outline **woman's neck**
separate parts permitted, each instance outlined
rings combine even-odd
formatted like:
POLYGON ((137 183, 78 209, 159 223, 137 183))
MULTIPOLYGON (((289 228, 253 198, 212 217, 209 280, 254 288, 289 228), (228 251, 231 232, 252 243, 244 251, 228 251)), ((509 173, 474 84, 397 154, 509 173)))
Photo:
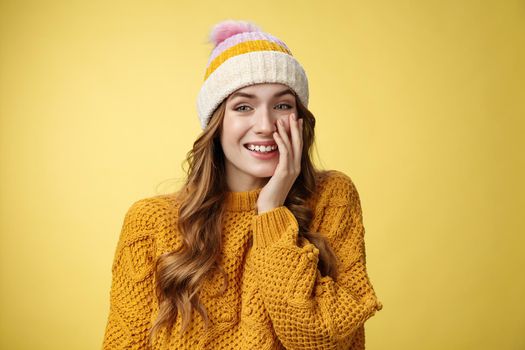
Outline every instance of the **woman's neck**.
POLYGON ((245 192, 250 191, 264 187, 271 177, 259 177, 248 174, 237 169, 231 165, 226 167, 225 171, 226 179, 226 184, 229 191, 234 192, 245 192))
POLYGON ((234 211, 250 211, 256 209, 257 200, 262 187, 246 191, 229 191, 225 192, 225 196, 226 204, 227 209, 234 211))

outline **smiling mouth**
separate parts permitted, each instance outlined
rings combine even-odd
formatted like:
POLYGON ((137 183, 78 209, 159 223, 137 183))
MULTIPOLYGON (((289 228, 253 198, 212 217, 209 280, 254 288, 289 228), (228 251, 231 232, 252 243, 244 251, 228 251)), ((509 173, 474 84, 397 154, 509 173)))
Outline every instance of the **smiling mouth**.
POLYGON ((245 144, 244 147, 250 151, 252 152, 264 154, 271 153, 277 151, 278 147, 277 145, 259 146, 250 146, 249 144, 245 144))

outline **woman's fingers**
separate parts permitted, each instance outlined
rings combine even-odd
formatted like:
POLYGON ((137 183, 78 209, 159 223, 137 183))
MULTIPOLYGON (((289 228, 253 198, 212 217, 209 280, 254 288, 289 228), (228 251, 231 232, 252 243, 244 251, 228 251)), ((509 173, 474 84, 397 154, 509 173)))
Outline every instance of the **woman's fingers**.
MULTIPOLYGON (((286 169, 288 175, 289 173, 293 171, 293 164, 290 163, 293 161, 293 152, 290 140, 289 139, 288 134, 284 125, 284 121, 280 120, 278 122, 278 127, 279 135, 281 139, 284 146, 282 149, 286 154, 285 158, 283 158, 283 168, 286 169)), ((281 152, 281 148, 279 151, 281 152)))
POLYGON ((290 156, 293 156, 293 151, 292 147, 288 134, 286 130, 285 125, 283 120, 279 120, 278 123, 278 129, 280 133, 280 135, 287 149, 290 154, 290 156))
POLYGON ((300 170, 301 161, 302 143, 302 119, 295 120, 292 118, 290 118, 291 132, 292 138, 293 152, 295 170, 296 169, 298 173, 300 170))
POLYGON ((281 136, 280 132, 274 132, 274 138, 278 146, 279 156, 279 162, 277 166, 276 172, 277 174, 277 170, 282 169, 280 170, 286 169, 288 161, 288 154, 285 143, 284 142, 281 136))

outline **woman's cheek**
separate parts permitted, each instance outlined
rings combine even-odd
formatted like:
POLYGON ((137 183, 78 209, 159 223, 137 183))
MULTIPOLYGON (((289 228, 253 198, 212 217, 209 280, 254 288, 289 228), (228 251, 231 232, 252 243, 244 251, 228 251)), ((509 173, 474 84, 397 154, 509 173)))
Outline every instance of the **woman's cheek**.
POLYGON ((248 124, 245 119, 239 118, 234 118, 229 124, 230 130, 235 134, 240 134, 246 131, 249 127, 248 126, 249 122, 248 124))

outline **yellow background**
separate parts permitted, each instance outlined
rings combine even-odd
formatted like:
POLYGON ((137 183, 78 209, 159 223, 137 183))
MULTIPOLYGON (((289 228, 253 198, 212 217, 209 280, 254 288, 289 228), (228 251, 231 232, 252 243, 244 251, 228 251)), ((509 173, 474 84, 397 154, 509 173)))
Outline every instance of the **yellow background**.
POLYGON ((384 308, 366 323, 368 349, 525 349, 524 255, 525 239, 525 154, 525 5, 523 1, 256 1, 23 1, 10 1, 0 3, 0 80, 1 272, 0 349, 98 349, 101 345, 108 309, 112 260, 124 214, 134 200, 175 189, 182 174, 181 163, 200 131, 194 104, 212 46, 206 42, 211 25, 226 18, 249 19, 287 43, 308 74, 311 97, 309 106, 317 118, 317 147, 322 166, 347 172, 359 189, 363 206, 369 274, 384 308))

